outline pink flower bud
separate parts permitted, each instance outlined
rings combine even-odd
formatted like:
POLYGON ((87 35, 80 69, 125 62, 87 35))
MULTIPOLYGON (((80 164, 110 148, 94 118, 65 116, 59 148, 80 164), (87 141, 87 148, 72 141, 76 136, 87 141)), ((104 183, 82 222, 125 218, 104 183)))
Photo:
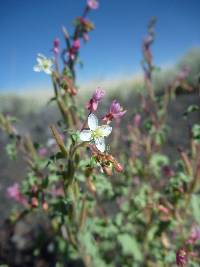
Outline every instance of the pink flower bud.
POLYGON ((120 105, 116 100, 114 100, 111 105, 110 108, 109 113, 108 113, 104 116, 102 120, 108 123, 114 119, 120 119, 126 112, 126 110, 123 110, 123 109, 120 105))
POLYGON ((93 9, 97 9, 99 6, 99 2, 96 0, 87 0, 87 4, 88 8, 93 9))
POLYGON ((55 38, 54 41, 53 51, 56 58, 58 56, 59 52, 59 48, 60 42, 58 38, 55 38))
POLYGON ((74 39, 73 46, 72 47, 77 50, 81 49, 80 48, 80 41, 81 40, 77 39, 75 41, 74 39))
POLYGON ((185 249, 183 248, 182 248, 178 250, 176 254, 176 262, 178 266, 184 267, 187 263, 187 253, 185 249))
POLYGON ((105 94, 105 92, 99 88, 98 87, 90 100, 86 105, 86 108, 92 112, 95 112, 97 110, 99 102, 101 101, 105 94))
POLYGON ((114 164, 114 167, 117 172, 122 172, 123 171, 123 167, 120 163, 116 162, 118 163, 114 164))
POLYGON ((36 197, 32 197, 31 202, 31 207, 33 208, 37 208, 39 205, 38 199, 36 197))
POLYGON ((168 216, 169 212, 169 209, 166 207, 162 205, 160 205, 158 206, 158 210, 159 210, 165 214, 167 214, 168 216))

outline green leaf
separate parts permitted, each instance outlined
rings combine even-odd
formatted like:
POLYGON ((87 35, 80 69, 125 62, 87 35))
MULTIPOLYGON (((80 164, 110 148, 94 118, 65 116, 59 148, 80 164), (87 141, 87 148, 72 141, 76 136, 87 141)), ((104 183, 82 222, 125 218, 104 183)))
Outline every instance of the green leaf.
POLYGON ((167 156, 157 153, 158 154, 153 154, 150 160, 150 167, 154 174, 159 177, 159 174, 160 176, 162 166, 168 165, 169 164, 169 160, 167 156))
POLYGON ((115 222, 118 226, 121 226, 123 221, 123 214, 122 213, 119 213, 116 215, 115 222))
POLYGON ((192 194, 191 200, 191 204, 193 212, 194 217, 196 221, 200 224, 200 201, 199 196, 198 196, 194 194, 192 194))
POLYGON ((200 109, 200 107, 197 105, 191 105, 186 109, 188 110, 184 112, 183 115, 185 117, 189 116, 187 115, 193 112, 199 111, 200 109))
POLYGON ((142 261, 143 258, 141 250, 138 243, 134 237, 128 234, 121 234, 117 236, 118 241, 122 247, 122 250, 125 255, 133 255, 136 261, 142 261))
POLYGON ((159 226, 155 225, 153 226, 152 226, 148 232, 147 237, 148 241, 152 241, 153 240, 156 233, 158 229, 158 227, 159 226))
POLYGON ((193 129, 192 127, 192 132, 194 140, 195 140, 199 142, 200 142, 200 125, 198 124, 194 124, 193 129))
POLYGON ((169 251, 165 257, 165 262, 168 263, 172 264, 174 261, 176 257, 176 255, 174 251, 169 251))
POLYGON ((87 231, 84 232, 79 235, 79 241, 84 248, 86 254, 90 255, 92 259, 92 266, 107 267, 109 266, 103 261, 103 260, 100 256, 99 252, 98 247, 95 243, 95 241, 92 235, 87 228, 87 231))
POLYGON ((11 144, 7 144, 5 150, 6 148, 6 152, 10 159, 12 160, 16 160, 17 155, 16 146, 14 143, 9 143, 11 144))
POLYGON ((94 182, 97 189, 99 195, 102 195, 110 197, 114 195, 112 185, 110 182, 104 175, 99 174, 98 176, 93 176, 93 182, 94 182))
POLYGON ((47 102, 47 106, 48 105, 54 101, 56 101, 57 98, 55 97, 54 97, 50 98, 51 99, 47 102))
POLYGON ((189 266, 192 267, 199 267, 199 263, 195 262, 190 260, 189 262, 189 266))

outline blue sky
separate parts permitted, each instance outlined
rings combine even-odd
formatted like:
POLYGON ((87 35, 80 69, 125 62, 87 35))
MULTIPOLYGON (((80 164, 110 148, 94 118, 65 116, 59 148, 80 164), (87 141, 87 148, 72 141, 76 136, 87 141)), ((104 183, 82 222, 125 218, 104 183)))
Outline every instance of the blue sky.
MULTIPOLYGON (((101 0, 99 9, 91 12, 88 17, 95 22, 96 28, 90 35, 90 40, 86 45, 82 45, 82 48, 80 56, 84 63, 84 69, 78 69, 78 83, 96 79, 103 79, 120 75, 127 75, 140 71, 141 51, 141 42, 146 32, 146 26, 151 16, 157 16, 158 20, 156 28, 156 41, 153 47, 155 61, 157 65, 162 65, 171 64, 181 57, 181 56, 192 47, 197 47, 200 43, 200 15, 199 17, 200 4, 200 0, 101 0)), ((61 26, 65 25, 69 31, 72 30, 72 23, 73 19, 81 14, 86 0, 0 0, 0 30, 1 42, 0 57, 1 61, 0 66, 0 91, 7 90, 19 90, 45 87, 50 86, 49 77, 44 74, 33 73, 33 67, 37 53, 40 52, 48 56, 52 55, 50 51, 54 37, 58 37, 62 40, 61 26)))

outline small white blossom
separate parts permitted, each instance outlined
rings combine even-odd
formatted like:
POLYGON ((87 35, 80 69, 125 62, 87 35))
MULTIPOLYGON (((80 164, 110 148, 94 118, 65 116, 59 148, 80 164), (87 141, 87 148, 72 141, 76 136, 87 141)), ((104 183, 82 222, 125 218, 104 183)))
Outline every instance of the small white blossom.
POLYGON ((42 54, 38 54, 36 61, 37 59, 37 65, 34 66, 33 70, 36 72, 44 72, 49 75, 53 74, 52 73, 52 69, 53 65, 54 64, 52 60, 47 58, 43 55, 42 54))
POLYGON ((106 151, 105 150, 105 142, 104 137, 105 137, 109 136, 112 130, 112 127, 107 125, 98 126, 98 121, 97 117, 93 114, 90 114, 88 117, 88 123, 89 129, 87 130, 85 129, 80 132, 80 139, 83 141, 87 141, 95 144, 98 150, 102 152, 106 151))

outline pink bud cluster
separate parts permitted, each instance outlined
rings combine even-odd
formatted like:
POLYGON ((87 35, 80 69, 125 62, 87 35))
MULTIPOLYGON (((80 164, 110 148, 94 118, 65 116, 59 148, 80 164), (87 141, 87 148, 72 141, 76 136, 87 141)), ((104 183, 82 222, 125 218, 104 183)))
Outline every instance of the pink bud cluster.
POLYGON ((87 19, 83 17, 78 17, 77 20, 78 27, 80 31, 79 36, 83 38, 85 42, 86 41, 90 40, 89 39, 89 37, 88 33, 95 28, 94 27, 94 26, 92 22, 87 19))
POLYGON ((195 255, 195 253, 189 251, 191 250, 189 249, 191 245, 196 245, 196 242, 200 240, 200 227, 196 225, 195 224, 192 228, 190 233, 189 236, 185 242, 184 246, 176 252, 176 261, 177 265, 182 267, 187 266, 188 258, 193 255, 195 255))
POLYGON ((178 250, 176 254, 176 262, 178 266, 184 267, 187 263, 187 253, 186 249, 182 248, 178 250))
MULTIPOLYGON (((95 28, 94 27, 93 23, 86 19, 85 17, 89 10, 93 10, 98 9, 99 5, 99 4, 98 0, 87 0, 86 5, 86 7, 83 15, 82 16, 77 18, 76 22, 76 26, 74 36, 72 37, 73 41, 71 45, 71 43, 70 38, 66 32, 65 39, 66 39, 68 44, 66 53, 70 62, 75 60, 80 48, 80 41, 81 37, 86 43, 89 39, 89 37, 88 32, 95 28)), ((52 50, 54 54, 55 60, 56 62, 60 51, 60 40, 57 38, 55 38, 53 44, 53 48, 52 50)))
MULTIPOLYGON (((120 103, 115 100, 111 103, 108 113, 101 119, 108 124, 109 123, 114 119, 119 120, 126 112, 126 110, 123 110, 123 109, 120 104, 120 103)), ((105 92, 101 89, 99 88, 98 87, 92 97, 86 105, 86 108, 91 112, 96 112, 100 101, 102 100, 105 94, 105 92)))

